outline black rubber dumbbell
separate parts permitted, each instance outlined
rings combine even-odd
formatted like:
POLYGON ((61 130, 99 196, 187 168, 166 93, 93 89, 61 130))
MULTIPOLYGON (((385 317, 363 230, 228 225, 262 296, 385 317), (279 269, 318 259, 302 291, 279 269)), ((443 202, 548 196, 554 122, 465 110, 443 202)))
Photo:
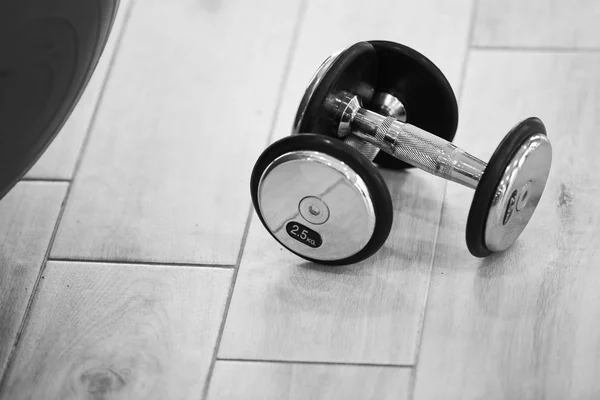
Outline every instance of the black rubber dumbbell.
POLYGON ((295 122, 293 135, 280 140, 268 147, 259 158, 252 173, 251 191, 255 208, 266 229, 284 246, 301 257, 319 263, 339 265, 361 261, 373 254, 383 245, 390 231, 393 213, 390 194, 374 163, 384 167, 398 169, 414 166, 436 175, 474 189, 475 193, 467 222, 466 237, 468 249, 477 258, 509 248, 526 227, 542 195, 551 166, 551 148, 543 123, 537 118, 529 118, 514 126, 502 141, 487 164, 452 144, 458 120, 455 96, 445 77, 433 63, 416 51, 392 42, 374 41, 358 43, 326 60, 313 77, 301 102, 295 122))

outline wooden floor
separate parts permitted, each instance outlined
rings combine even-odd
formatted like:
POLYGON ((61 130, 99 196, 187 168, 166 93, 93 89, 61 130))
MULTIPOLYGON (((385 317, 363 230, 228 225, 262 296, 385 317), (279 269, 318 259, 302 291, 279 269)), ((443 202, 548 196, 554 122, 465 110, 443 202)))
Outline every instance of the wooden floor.
POLYGON ((595 399, 600 398, 600 97, 600 2, 589 0, 389 0, 367 3, 354 0, 199 0, 122 0, 118 19, 98 69, 77 108, 50 149, 26 177, 0 203, 0 399, 595 399), (378 254, 363 263, 335 269, 312 265, 283 250, 264 230, 250 207, 249 178, 254 161, 268 143, 289 134, 296 108, 307 81, 324 57, 358 40, 386 39, 412 46, 436 62, 448 77, 460 101, 460 126, 455 142, 482 159, 489 158, 500 139, 519 120, 534 114, 545 121, 554 150, 552 173, 538 210, 520 240, 507 252, 481 260, 469 256, 463 234, 473 191, 417 171, 398 173, 382 171, 394 199, 395 216, 391 236, 378 254))

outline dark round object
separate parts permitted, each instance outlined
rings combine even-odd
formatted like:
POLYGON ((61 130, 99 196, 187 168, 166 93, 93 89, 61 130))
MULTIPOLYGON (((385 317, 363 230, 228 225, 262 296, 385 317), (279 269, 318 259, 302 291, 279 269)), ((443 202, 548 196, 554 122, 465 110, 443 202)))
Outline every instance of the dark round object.
POLYGON ((377 61, 375 51, 368 42, 359 42, 340 53, 326 71, 312 92, 308 91, 301 103, 296 120, 295 126, 298 133, 313 133, 322 134, 337 138, 338 125, 325 106, 325 102, 329 94, 344 91, 358 95, 366 104, 373 98, 377 74, 377 61))
POLYGON ((359 262, 373 255, 384 243, 389 235, 393 219, 393 210, 391 197, 388 187, 380 174, 374 166, 355 149, 336 139, 317 134, 299 134, 286 137, 275 142, 265 149, 258 159, 253 169, 250 184, 251 195, 254 207, 261 221, 270 234, 283 245, 270 230, 263 218, 258 199, 258 193, 260 181, 264 172, 272 162, 282 155, 293 151, 316 151, 333 157, 343 162, 363 179, 367 187, 374 208, 375 218, 375 226, 372 236, 366 245, 352 256, 343 259, 333 260, 316 260, 300 254, 284 246, 297 255, 312 262, 329 265, 344 265, 359 262))
MULTIPOLYGON (((458 122, 458 110, 457 101, 452 88, 444 75, 435 64, 422 54, 406 46, 394 42, 384 41, 369 41, 377 53, 378 65, 376 93, 386 92, 393 95, 399 99, 405 107, 407 115, 407 122, 438 136, 448 141, 452 141, 456 133, 458 122)), ((379 152, 373 161, 384 168, 401 169, 412 166, 383 152, 379 152)))
POLYGON ((534 135, 542 133, 546 136, 546 128, 540 119, 532 117, 523 121, 510 130, 496 149, 487 166, 475 191, 468 217, 466 228, 466 238, 467 246, 472 255, 476 257, 485 257, 493 253, 485 244, 485 233, 488 214, 498 187, 506 169, 516 153, 527 140, 534 135))
POLYGON ((0 200, 29 169, 46 149, 67 119, 83 91, 96 65, 108 37, 118 6, 118 0, 1 0, 0 5, 0 200))

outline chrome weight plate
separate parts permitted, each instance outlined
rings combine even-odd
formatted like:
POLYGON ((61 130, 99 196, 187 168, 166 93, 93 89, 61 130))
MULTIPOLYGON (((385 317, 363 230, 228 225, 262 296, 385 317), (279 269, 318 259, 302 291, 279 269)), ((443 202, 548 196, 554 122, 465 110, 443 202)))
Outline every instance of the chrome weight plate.
POLYGON ((542 195, 549 174, 552 154, 551 146, 547 137, 542 134, 535 134, 525 141, 517 151, 505 171, 497 189, 488 214, 485 233, 485 243, 487 248, 493 252, 503 251, 512 245, 524 230, 532 216, 542 195))
POLYGON ((374 47, 365 42, 359 42, 342 51, 327 58, 317 70, 304 93, 295 118, 293 133, 316 133, 338 138, 338 128, 339 122, 331 112, 330 102, 338 93, 345 92, 355 94, 367 103, 372 99, 377 78, 377 61, 374 47))
POLYGON ((300 125, 301 125, 312 97, 314 93, 333 64, 338 58, 342 51, 339 51, 326 58, 324 62, 319 67, 311 79, 300 102, 297 112, 292 130, 294 134, 300 133, 300 125))
MULTIPOLYGON (((371 41, 357 43, 327 58, 319 67, 311 79, 298 108, 293 129, 293 133, 311 132, 337 137, 339 122, 332 114, 336 104, 331 100, 344 93, 350 93, 358 96, 365 108, 394 117, 417 126, 451 142, 457 129, 458 115, 457 102, 451 87, 442 72, 428 59, 417 51, 397 43, 386 41, 371 41)), ((374 163, 386 168, 401 169, 412 166, 383 152, 379 152, 374 159, 374 163)))
POLYGON ((287 137, 268 147, 258 160, 253 171, 251 186, 254 206, 265 227, 276 240, 292 252, 308 260, 326 264, 347 264, 363 260, 379 249, 389 234, 392 218, 391 196, 378 171, 354 149, 340 141, 320 135, 303 134, 287 137))
POLYGON ((287 248, 311 258, 323 260, 334 260, 346 258, 355 254, 367 244, 373 233, 375 225, 374 207, 365 183, 362 178, 342 162, 326 154, 315 151, 294 151, 281 156, 268 167, 260 181, 258 191, 260 208, 265 222, 270 232, 287 248))
POLYGON ((492 156, 476 189, 467 223, 466 237, 469 250, 474 256, 484 257, 492 253, 508 249, 518 238, 529 222, 538 204, 544 190, 550 171, 552 156, 552 150, 543 124, 538 118, 528 118, 514 127, 505 137, 492 156))

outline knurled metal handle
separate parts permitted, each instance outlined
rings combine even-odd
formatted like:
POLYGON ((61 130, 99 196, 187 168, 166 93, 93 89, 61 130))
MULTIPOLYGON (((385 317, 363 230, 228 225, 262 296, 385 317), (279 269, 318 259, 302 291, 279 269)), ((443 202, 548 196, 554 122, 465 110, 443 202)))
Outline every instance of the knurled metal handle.
POLYGON ((366 141, 393 156, 401 160, 430 173, 471 187, 475 189, 486 166, 484 162, 460 149, 453 144, 416 126, 401 122, 392 117, 385 117, 365 109, 360 109, 355 115, 352 133, 359 138, 366 141))
MULTIPOLYGON (((382 125, 387 125, 385 136, 395 138, 391 148, 392 155, 428 172, 443 176, 447 175, 450 165, 455 157, 455 153, 460 150, 452 144, 413 125, 406 123, 402 123, 388 116, 382 125), (389 125, 385 123, 389 121, 389 125)), ((383 140, 379 143, 383 144, 383 140)), ((377 136, 376 139, 380 140, 377 136)))

